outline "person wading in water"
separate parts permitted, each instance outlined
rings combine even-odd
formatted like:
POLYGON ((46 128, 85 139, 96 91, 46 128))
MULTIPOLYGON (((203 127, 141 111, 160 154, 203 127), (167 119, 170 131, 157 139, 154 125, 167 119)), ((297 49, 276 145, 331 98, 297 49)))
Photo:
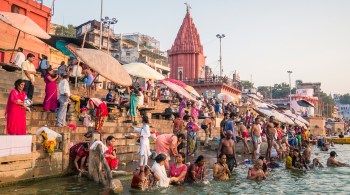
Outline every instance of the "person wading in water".
POLYGON ((232 138, 232 132, 233 131, 230 130, 226 131, 226 138, 222 139, 221 138, 220 144, 218 150, 219 155, 221 153, 226 155, 226 162, 228 165, 230 171, 232 172, 233 168, 236 167, 237 167, 236 155, 235 148, 235 143, 233 139, 232 138))
POLYGON ((266 125, 266 133, 267 141, 268 145, 266 153, 266 159, 270 159, 272 146, 274 145, 275 140, 275 136, 277 132, 274 125, 274 116, 271 116, 268 123, 266 125))
POLYGON ((260 152, 260 145, 262 142, 261 135, 260 118, 257 117, 253 126, 252 127, 251 133, 253 144, 253 150, 252 159, 254 162, 257 158, 257 154, 258 156, 260 152))

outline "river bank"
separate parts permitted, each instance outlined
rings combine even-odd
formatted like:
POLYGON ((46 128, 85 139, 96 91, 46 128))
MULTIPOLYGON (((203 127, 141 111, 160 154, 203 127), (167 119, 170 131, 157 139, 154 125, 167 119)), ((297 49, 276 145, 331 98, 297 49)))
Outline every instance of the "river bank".
MULTIPOLYGON (((212 181, 212 165, 216 160, 214 151, 207 152, 202 152, 207 158, 207 165, 208 169, 207 177, 210 181, 210 185, 202 185, 198 184, 194 185, 175 186, 165 189, 157 189, 143 193, 150 194, 148 193, 183 194, 251 194, 263 193, 276 194, 332 194, 336 193, 343 194, 347 194, 350 190, 350 171, 349 167, 335 168, 326 168, 309 171, 295 171, 285 170, 284 168, 273 170, 267 180, 258 182, 247 180, 246 178, 248 167, 245 165, 241 165, 233 171, 233 175, 229 181, 225 182, 212 181)), ((75 176, 68 176, 70 177, 53 178, 36 182, 26 183, 4 188, 0 188, 0 194, 18 195, 33 194, 106 194, 104 187, 84 178, 75 176)), ((345 162, 350 162, 350 157, 348 154, 350 151, 350 145, 337 145, 330 149, 336 151, 338 155, 338 160, 345 162)), ((124 188, 123 194, 133 194, 136 192, 130 189, 131 176, 119 176, 124 188)), ((313 146, 313 153, 312 157, 316 157, 320 159, 321 163, 325 165, 330 152, 323 152, 313 146)), ((122 170, 131 171, 138 165, 138 162, 128 163, 127 167, 121 167, 122 170)), ((237 155, 239 161, 243 161, 245 156, 237 155)), ((284 161, 280 164, 284 167, 284 161)))

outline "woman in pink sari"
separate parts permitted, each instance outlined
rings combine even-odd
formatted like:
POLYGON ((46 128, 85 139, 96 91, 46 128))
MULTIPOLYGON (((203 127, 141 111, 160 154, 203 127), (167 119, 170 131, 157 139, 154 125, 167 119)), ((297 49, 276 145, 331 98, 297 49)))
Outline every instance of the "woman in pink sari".
POLYGON ((15 89, 11 90, 7 103, 6 108, 5 114, 6 120, 7 121, 6 130, 7 134, 12 135, 26 135, 26 110, 27 108, 25 104, 24 105, 24 100, 27 94, 23 91, 25 83, 23 80, 19 79, 15 82, 15 89))
POLYGON ((186 99, 184 98, 182 98, 179 105, 178 112, 181 119, 183 119, 183 117, 185 114, 185 109, 187 106, 186 99))
POLYGON ((48 73, 45 75, 44 80, 46 84, 45 91, 46 95, 44 100, 43 105, 45 111, 50 111, 55 112, 57 108, 58 97, 57 92, 57 84, 56 82, 58 78, 58 75, 54 75, 54 72, 52 68, 48 68, 48 73))
POLYGON ((198 122, 199 108, 197 107, 197 103, 195 102, 192 103, 191 111, 191 115, 194 119, 194 122, 198 122))

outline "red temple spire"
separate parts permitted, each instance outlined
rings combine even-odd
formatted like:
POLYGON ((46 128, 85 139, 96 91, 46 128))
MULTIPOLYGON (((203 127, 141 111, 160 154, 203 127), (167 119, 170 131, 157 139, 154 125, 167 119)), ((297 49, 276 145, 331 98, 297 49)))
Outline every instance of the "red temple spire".
POLYGON ((191 80, 200 78, 204 77, 203 71, 205 66, 205 58, 203 54, 203 49, 197 29, 190 14, 191 7, 186 3, 187 9, 186 15, 181 26, 179 30, 176 38, 169 53, 169 59, 171 67, 171 73, 170 77, 175 79, 182 80, 191 80))

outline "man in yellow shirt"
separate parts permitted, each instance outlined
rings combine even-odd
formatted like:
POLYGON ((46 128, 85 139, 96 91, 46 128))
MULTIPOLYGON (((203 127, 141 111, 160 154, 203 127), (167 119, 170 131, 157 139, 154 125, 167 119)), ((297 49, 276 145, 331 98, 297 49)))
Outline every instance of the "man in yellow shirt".
POLYGON ((33 63, 35 59, 35 57, 33 54, 29 53, 27 56, 27 60, 22 63, 22 80, 24 80, 25 84, 24 91, 26 92, 28 99, 32 100, 33 97, 35 80, 36 71, 35 67, 33 63))

